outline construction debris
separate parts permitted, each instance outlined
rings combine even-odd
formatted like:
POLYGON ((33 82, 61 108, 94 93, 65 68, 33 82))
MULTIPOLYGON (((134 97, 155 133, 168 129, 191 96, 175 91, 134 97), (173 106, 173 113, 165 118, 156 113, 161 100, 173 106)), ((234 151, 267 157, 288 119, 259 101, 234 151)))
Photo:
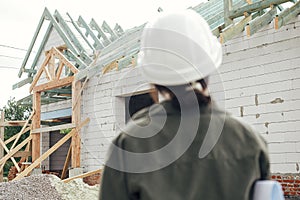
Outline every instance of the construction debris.
POLYGON ((0 199, 11 200, 19 199, 26 200, 32 199, 47 200, 71 200, 75 199, 80 200, 89 200, 98 199, 99 189, 99 185, 90 186, 82 181, 82 179, 77 179, 73 180, 68 183, 64 183, 61 179, 54 175, 43 174, 41 175, 34 175, 27 177, 14 181, 0 183, 0 199))

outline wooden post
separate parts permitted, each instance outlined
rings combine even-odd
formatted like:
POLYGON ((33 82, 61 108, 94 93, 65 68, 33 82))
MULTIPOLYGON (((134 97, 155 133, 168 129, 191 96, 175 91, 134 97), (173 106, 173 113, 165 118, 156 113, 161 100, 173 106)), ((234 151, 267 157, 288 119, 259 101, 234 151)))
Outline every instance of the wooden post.
MULTIPOLYGON (((4 126, 1 126, 0 129, 0 138, 3 142, 4 140, 4 126)), ((1 145, 0 147, 0 159, 3 158, 4 154, 4 149, 1 145)), ((1 117, 0 122, 3 123, 4 123, 4 111, 1 111, 1 117)), ((0 182, 3 182, 3 170, 1 170, 0 175, 0 182)))
MULTIPOLYGON (((81 82, 79 81, 73 81, 72 84, 72 124, 75 124, 76 128, 79 125, 81 116, 80 117, 81 101, 81 96, 80 92, 81 86, 81 82)), ((71 147, 71 167, 74 168, 79 168, 80 166, 80 153, 81 147, 80 142, 81 144, 80 137, 80 131, 77 131, 73 137, 72 136, 71 147)))
POLYGON ((232 0, 223 0, 224 2, 224 13, 225 27, 230 26, 228 25, 233 24, 233 18, 232 20, 229 16, 230 12, 232 9, 232 0))
MULTIPOLYGON (((41 93, 39 92, 34 92, 33 95, 33 109, 35 112, 35 113, 32 120, 32 127, 33 129, 37 129, 40 128, 40 124, 41 106, 41 93)), ((32 134, 32 160, 33 162, 39 158, 40 156, 40 133, 34 133, 36 134, 32 134)), ((37 165, 37 168, 41 167, 39 166, 41 165, 37 165)))

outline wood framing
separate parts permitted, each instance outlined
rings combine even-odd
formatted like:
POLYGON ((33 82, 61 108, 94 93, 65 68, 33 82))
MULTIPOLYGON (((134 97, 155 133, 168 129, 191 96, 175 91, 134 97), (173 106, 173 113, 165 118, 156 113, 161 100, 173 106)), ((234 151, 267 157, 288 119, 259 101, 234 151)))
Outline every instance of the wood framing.
POLYGON ((31 135, 28 137, 14 148, 15 149, 10 150, 8 154, 6 154, 0 161, 1 166, 3 164, 9 159, 24 146, 32 139, 32 136, 31 135))
POLYGON ((68 150, 68 151, 64 165, 61 176, 61 179, 64 179, 66 176, 67 169, 70 163, 71 157, 71 147, 72 149, 71 144, 68 150))
MULTIPOLYGON (((41 93, 39 92, 34 92, 33 95, 33 109, 35 113, 32 120, 32 126, 33 130, 35 129, 39 129, 40 127, 41 119, 40 121, 41 113, 41 93)), ((38 159, 39 156, 40 158, 40 133, 34 133, 36 134, 32 134, 32 160, 33 162, 38 159)), ((40 165, 36 166, 39 167, 39 166, 40 165)))
POLYGON ((251 15, 247 17, 246 17, 239 22, 237 24, 230 27, 225 30, 221 33, 220 34, 220 42, 223 43, 224 43, 243 31, 247 23, 252 19, 251 15))
POLYGON ((75 128, 76 126, 75 124, 69 123, 67 124, 60 125, 47 127, 42 128, 34 129, 30 132, 33 134, 36 133, 49 132, 59 130, 67 129, 71 128, 75 128))
POLYGON ((73 82, 74 78, 75 77, 72 76, 64 78, 58 80, 54 80, 47 83, 42 84, 35 87, 33 89, 34 92, 40 92, 53 89, 66 86, 71 84, 73 82))
POLYGON ((34 78, 30 87, 29 91, 32 92, 35 88, 35 91, 43 91, 55 88, 60 87, 71 84, 72 81, 70 77, 60 79, 64 66, 65 66, 71 70, 74 74, 78 72, 79 70, 71 63, 67 60, 67 58, 56 48, 54 47, 50 50, 46 52, 46 56, 44 61, 34 78), (49 82, 47 83, 41 84, 37 86, 37 84, 43 73, 44 73, 49 82), (60 61, 57 67, 54 60, 57 59, 60 61))
MULTIPOLYGON (((18 180, 29 174, 33 169, 40 165, 40 163, 44 160, 60 147, 63 144, 72 137, 84 126, 89 123, 90 119, 88 118, 86 119, 77 126, 79 127, 73 128, 71 132, 67 134, 55 144, 47 151, 42 155, 38 158, 29 166, 17 176, 14 180, 18 180)), ((31 134, 29 138, 31 138, 32 135, 31 134)), ((1 162, 3 160, 0 160, 0 164, 1 162)), ((14 153, 16 153, 15 151, 14 153)))
MULTIPOLYGON (((80 90, 81 92, 81 82, 79 81, 74 81, 72 84, 72 123, 78 126, 80 122, 80 111, 81 105, 79 102, 81 101, 80 96, 81 98, 80 90), (78 102, 75 101, 77 100, 78 102)), ((74 137, 72 137, 71 145, 72 149, 71 156, 72 154, 71 163, 71 167, 75 168, 79 168, 80 166, 80 151, 81 147, 80 142, 80 135, 79 131, 75 133, 74 137)))
POLYGON ((63 182, 66 183, 67 183, 75 179, 79 178, 83 178, 96 174, 101 173, 103 169, 96 169, 98 170, 91 171, 77 176, 71 177, 67 179, 64 179, 63 182))

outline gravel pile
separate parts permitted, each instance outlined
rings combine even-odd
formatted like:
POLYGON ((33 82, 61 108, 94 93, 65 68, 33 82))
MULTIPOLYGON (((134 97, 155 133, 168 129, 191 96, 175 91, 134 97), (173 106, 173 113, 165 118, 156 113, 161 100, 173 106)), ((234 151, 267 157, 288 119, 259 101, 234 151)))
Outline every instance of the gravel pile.
POLYGON ((55 188, 51 183, 52 183, 50 180, 53 175, 34 175, 15 181, 13 181, 0 183, 0 199, 11 200, 25 200, 29 199, 36 200, 62 200, 61 196, 55 188))
POLYGON ((6 182, 0 183, 0 199, 7 200, 76 200, 97 200, 99 192, 99 186, 90 186, 86 184, 80 179, 76 179, 68 183, 62 182, 57 176, 44 174, 42 175, 34 175, 15 181, 6 182))

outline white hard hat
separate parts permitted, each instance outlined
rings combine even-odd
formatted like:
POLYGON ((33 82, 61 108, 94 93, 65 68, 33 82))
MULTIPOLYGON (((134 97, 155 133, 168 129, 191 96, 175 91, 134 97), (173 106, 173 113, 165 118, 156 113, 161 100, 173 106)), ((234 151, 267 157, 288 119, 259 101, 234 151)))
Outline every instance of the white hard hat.
POLYGON ((179 12, 166 14, 164 13, 153 22, 149 22, 145 27, 141 39, 141 46, 138 58, 138 65, 146 79, 151 83, 168 86, 185 84, 204 78, 213 72, 221 65, 222 59, 222 52, 221 45, 217 39, 212 33, 207 23, 199 14, 192 10, 187 10, 179 12))

